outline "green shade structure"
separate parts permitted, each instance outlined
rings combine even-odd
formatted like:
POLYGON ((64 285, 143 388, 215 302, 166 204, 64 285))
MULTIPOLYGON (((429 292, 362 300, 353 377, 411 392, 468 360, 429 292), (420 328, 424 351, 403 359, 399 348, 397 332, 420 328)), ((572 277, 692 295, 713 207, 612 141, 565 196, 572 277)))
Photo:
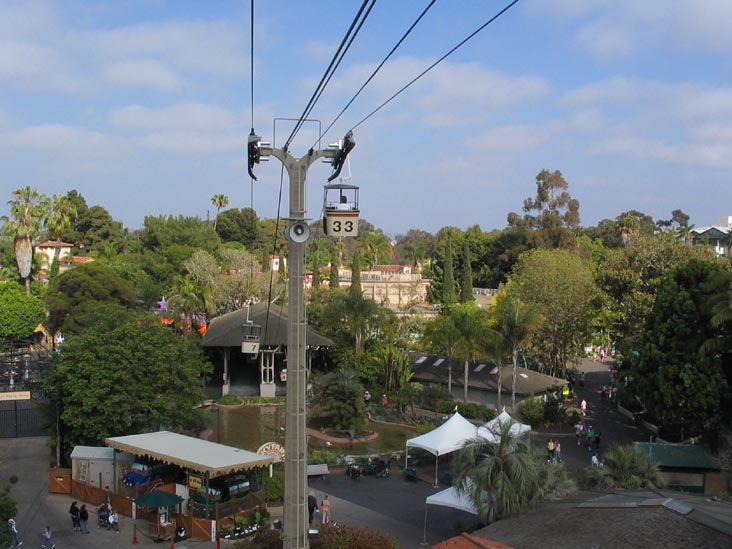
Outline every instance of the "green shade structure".
POLYGON ((168 507, 176 505, 182 502, 183 498, 175 494, 168 492, 159 490, 155 490, 138 497, 133 500, 138 507, 150 507, 154 508, 158 507, 168 507))

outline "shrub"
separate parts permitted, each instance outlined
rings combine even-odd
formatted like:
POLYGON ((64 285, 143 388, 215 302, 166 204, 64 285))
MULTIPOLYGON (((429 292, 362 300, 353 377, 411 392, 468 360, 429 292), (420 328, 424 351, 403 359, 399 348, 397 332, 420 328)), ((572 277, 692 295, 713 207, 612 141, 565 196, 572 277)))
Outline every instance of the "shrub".
POLYGON ((233 544, 233 549, 282 549, 283 545, 281 534, 278 530, 268 529, 261 529, 251 537, 233 544))
POLYGON ((432 424, 428 422, 420 422, 415 425, 416 430, 416 434, 419 436, 431 431, 436 427, 432 424))
POLYGON ((335 464, 339 462, 339 454, 333 450, 314 448, 309 451, 308 458, 308 462, 314 464, 320 464, 324 463, 329 464, 335 464))
POLYGON ((553 501, 562 499, 577 492, 578 487, 573 474, 564 463, 545 463, 546 458, 544 453, 536 453, 537 462, 544 465, 539 468, 539 482, 541 499, 553 501))
POLYGON ((542 424, 544 417, 544 404, 540 398, 535 397, 523 401, 519 410, 519 416, 522 422, 526 423, 535 428, 542 424))
POLYGON ((565 410, 562 406, 561 398, 558 393, 548 393, 546 400, 543 404, 543 419, 545 423, 551 423, 558 424, 563 423, 567 420, 567 415, 565 410))
POLYGON ((356 529, 349 526, 341 525, 336 526, 328 525, 324 525, 319 528, 319 534, 310 540, 310 549, 329 549, 347 547, 350 549, 399 549, 399 545, 389 537, 379 533, 364 529, 356 529))
POLYGON ((588 488, 611 489, 640 489, 644 488, 651 489, 664 487, 665 483, 656 465, 652 462, 647 454, 635 446, 627 445, 614 445, 605 455, 604 466, 600 467, 596 466, 587 468, 584 472, 582 480, 584 486, 588 488))
POLYGON ((280 502, 284 500, 284 471, 276 469, 273 472, 272 477, 266 476, 264 485, 267 502, 280 502))
POLYGON ((438 413, 447 414, 453 413, 456 407, 461 415, 466 418, 479 420, 484 422, 496 417, 497 413, 494 409, 488 408, 479 404, 458 402, 451 400, 443 400, 438 402, 437 407, 438 413))

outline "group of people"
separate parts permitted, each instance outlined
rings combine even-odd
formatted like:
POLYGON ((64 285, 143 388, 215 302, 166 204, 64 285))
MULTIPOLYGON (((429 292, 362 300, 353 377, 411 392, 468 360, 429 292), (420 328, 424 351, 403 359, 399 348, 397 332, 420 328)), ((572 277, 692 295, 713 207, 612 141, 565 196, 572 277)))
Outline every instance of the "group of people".
POLYGON ((82 504, 80 508, 77 501, 73 501, 70 507, 69 512, 72 522, 72 527, 75 532, 80 532, 83 534, 89 534, 88 524, 89 514, 85 504, 82 504))
MULTIPOLYGON (((9 526, 13 539, 14 547, 22 546, 23 542, 20 538, 16 522, 13 518, 9 518, 8 521, 9 526)), ((52 531, 50 526, 46 526, 41 534, 42 541, 41 543, 41 547, 49 547, 54 548, 55 544, 52 540, 52 531)))
POLYGON ((327 494, 326 494, 321 502, 320 509, 318 507, 317 500, 313 491, 310 491, 308 497, 309 524, 312 524, 314 515, 314 513, 322 511, 322 524, 328 524, 331 519, 331 504, 327 494))
POLYGON ((550 439, 547 444, 547 449, 548 455, 547 462, 554 462, 552 461, 560 462, 562 461, 561 456, 561 445, 559 441, 555 441, 552 439, 550 439))
POLYGON ((602 434, 600 430, 595 430, 593 426, 586 427, 583 421, 579 421, 575 426, 577 445, 580 446, 584 440, 587 447, 588 451, 592 452, 593 448, 597 451, 599 451, 602 438, 602 434))
MULTIPOLYGON (((368 390, 366 390, 363 395, 365 406, 368 408, 370 404, 372 396, 368 390)), ((380 402, 382 406, 383 407, 389 406, 388 405, 388 398, 386 394, 383 394, 380 402)))
POLYGON ((104 502, 97 508, 98 522, 98 527, 105 527, 110 528, 117 533, 119 533, 118 515, 109 502, 104 502))

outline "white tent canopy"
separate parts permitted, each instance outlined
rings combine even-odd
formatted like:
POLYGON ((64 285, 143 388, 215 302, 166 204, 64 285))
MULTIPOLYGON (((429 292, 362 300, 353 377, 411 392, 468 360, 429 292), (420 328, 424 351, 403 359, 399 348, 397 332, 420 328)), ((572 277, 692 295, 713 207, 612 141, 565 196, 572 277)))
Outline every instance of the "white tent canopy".
POLYGON ((420 436, 407 440, 406 444, 407 448, 412 447, 420 448, 426 450, 436 456, 447 454, 461 448, 465 441, 477 435, 477 427, 458 413, 456 411, 453 416, 440 426, 433 430, 420 436))
MULTIPOLYGON (((470 499, 467 493, 460 494, 454 486, 427 497, 425 501, 425 512, 423 534, 423 545, 426 544, 427 505, 435 505, 453 508, 467 512, 474 515, 479 515, 478 511, 470 499)), ((468 487, 472 484, 472 480, 467 479, 468 487)))
POLYGON ((504 409, 498 416, 484 424, 481 429, 485 428, 486 429, 495 435, 499 435, 501 431, 502 426, 507 424, 510 425, 510 435, 513 437, 517 437, 531 431, 531 425, 523 424, 512 418, 504 409))
POLYGON ((478 515, 478 511, 466 493, 459 494, 455 487, 451 487, 436 493, 426 498, 426 504, 433 505, 444 506, 462 510, 475 515, 478 515))
POLYGON ((480 432, 478 427, 466 419, 456 411, 445 423, 433 430, 420 436, 407 440, 406 445, 406 453, 405 468, 408 461, 408 447, 422 448, 436 456, 435 465, 435 487, 437 484, 437 472, 439 456, 452 452, 461 448, 467 440, 481 435, 489 440, 495 440, 490 432, 484 429, 480 432))

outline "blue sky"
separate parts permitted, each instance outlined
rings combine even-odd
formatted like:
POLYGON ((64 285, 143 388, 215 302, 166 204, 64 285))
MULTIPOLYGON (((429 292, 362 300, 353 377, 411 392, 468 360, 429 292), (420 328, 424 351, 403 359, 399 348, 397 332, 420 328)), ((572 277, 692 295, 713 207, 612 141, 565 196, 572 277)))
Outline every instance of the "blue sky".
MULTIPOLYGON (((356 146, 351 155, 351 183, 360 186, 361 216, 394 237, 414 227, 436 233, 442 226, 504 228, 508 211, 520 211, 524 198, 535 195, 535 177, 543 168, 562 171, 579 203, 584 227, 634 208, 660 219, 670 219, 672 209, 683 209, 697 226, 711 225, 718 216, 732 215, 732 32, 732 1, 719 0, 523 0, 355 131, 356 146)), ((256 167, 252 205, 246 165, 246 140, 251 126, 249 0, 208 2, 177 0, 53 1, 3 0, 0 9, 0 213, 4 213, 12 190, 29 184, 49 196, 77 189, 90 204, 101 204, 131 229, 141 226, 145 215, 213 215, 212 195, 228 195, 231 207, 254 207, 261 218, 277 215, 281 164, 273 159, 256 167)), ((255 2, 254 128, 261 137, 280 146, 290 129, 273 119, 299 117, 352 19, 360 1, 255 2)), ((506 5, 507 0, 440 0, 323 140, 323 146, 339 139, 363 117, 506 5)), ((326 128, 427 4, 426 0, 380 0, 312 113, 326 128)), ((319 218, 328 165, 315 164, 308 173, 308 218, 319 218)), ((317 124, 307 124, 290 149, 301 157, 317 138, 317 124)), ((287 215, 287 181, 280 212, 287 215)))

